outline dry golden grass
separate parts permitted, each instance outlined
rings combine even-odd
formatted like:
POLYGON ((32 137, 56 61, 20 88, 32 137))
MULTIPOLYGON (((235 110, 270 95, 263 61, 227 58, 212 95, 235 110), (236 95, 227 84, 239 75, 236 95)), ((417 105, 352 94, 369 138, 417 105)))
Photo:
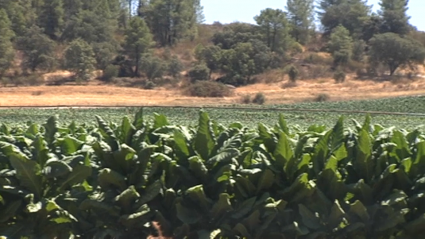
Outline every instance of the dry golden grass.
POLYGON ((299 81, 293 87, 281 87, 287 82, 269 83, 262 83, 236 88, 233 97, 217 98, 201 98, 184 96, 178 88, 169 89, 165 87, 153 90, 105 85, 98 81, 94 81, 86 85, 42 86, 28 87, 14 87, 0 88, 0 106, 71 106, 76 105, 83 106, 123 106, 156 105, 183 106, 206 105, 218 105, 239 103, 242 96, 263 92, 267 98, 267 104, 278 104, 311 101, 319 94, 326 93, 332 101, 349 100, 372 99, 401 96, 425 94, 425 79, 422 78, 401 83, 378 82, 366 80, 361 81, 348 78, 345 83, 337 84, 331 79, 322 79, 303 81, 299 81))

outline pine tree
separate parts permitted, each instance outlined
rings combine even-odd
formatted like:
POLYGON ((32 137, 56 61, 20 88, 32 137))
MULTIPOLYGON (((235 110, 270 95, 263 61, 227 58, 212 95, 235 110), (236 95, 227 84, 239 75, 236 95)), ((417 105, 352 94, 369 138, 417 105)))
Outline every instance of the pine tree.
POLYGON ((5 10, 4 9, 0 9, 0 33, 1 31, 0 38, 0 77, 4 76, 5 72, 9 69, 12 63, 15 53, 11 39, 15 36, 14 32, 11 29, 11 23, 5 10))
POLYGON ((278 52, 282 52, 286 50, 287 45, 289 41, 289 24, 285 12, 279 9, 274 9, 268 8, 261 11, 260 15, 254 17, 264 38, 264 41, 271 51, 278 52))
POLYGON ((311 31, 314 30, 314 0, 287 0, 287 4, 286 8, 288 12, 288 16, 291 27, 291 34, 294 39, 298 42, 302 44, 306 44, 309 40, 311 31))
POLYGON ((379 14, 383 21, 381 32, 385 33, 386 32, 392 32, 400 35, 404 35, 410 32, 410 28, 409 21, 410 17, 406 13, 408 9, 408 0, 382 0, 379 4, 381 8, 379 14))
POLYGON ((197 10, 195 4, 198 1, 190 0, 152 0, 147 4, 142 1, 143 5, 139 6, 139 15, 143 17, 151 30, 156 41, 162 46, 170 46, 175 44, 180 40, 187 37, 193 38, 196 37, 197 31, 197 10))
POLYGON ((352 39, 348 30, 341 25, 340 25, 334 29, 330 37, 330 40, 328 44, 328 48, 334 59, 334 63, 336 66, 341 65, 342 65, 348 62, 351 56, 352 52, 353 42, 352 44, 352 39))
POLYGON ((44 29, 44 33, 52 39, 57 39, 62 30, 63 25, 64 21, 64 10, 63 5, 61 0, 44 0, 44 4, 41 7, 41 12, 39 16, 39 26, 44 29))
POLYGON ((150 48, 153 46, 152 37, 151 33, 144 20, 139 17, 133 17, 130 22, 129 28, 126 31, 126 38, 123 47, 125 51, 129 57, 132 61, 132 63, 135 68, 133 76, 139 76, 139 69, 142 55, 149 52, 150 48))
POLYGON ((351 35, 357 38, 361 38, 362 34, 363 27, 368 19, 371 12, 371 6, 367 5, 367 0, 337 0, 333 1, 329 0, 323 0, 322 3, 325 7, 321 7, 321 12, 319 12, 320 20, 325 34, 330 34, 335 27, 341 25, 348 29, 351 35))
POLYGON ((96 61, 94 57, 94 53, 91 46, 88 43, 81 39, 77 39, 70 43, 69 47, 65 51, 65 68, 75 73, 77 80, 88 80, 90 77, 92 72, 95 68, 96 61))
POLYGON ((37 68, 46 69, 51 69, 53 66, 55 61, 54 52, 55 46, 55 42, 43 33, 42 29, 34 25, 26 31, 26 34, 18 39, 18 43, 19 49, 23 52, 24 56, 22 65, 25 71, 28 69, 34 72, 37 68))

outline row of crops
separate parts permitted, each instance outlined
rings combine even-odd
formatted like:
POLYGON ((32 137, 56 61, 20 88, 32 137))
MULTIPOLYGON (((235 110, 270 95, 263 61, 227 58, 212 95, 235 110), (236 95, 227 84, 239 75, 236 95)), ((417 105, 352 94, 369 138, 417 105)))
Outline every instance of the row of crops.
POLYGON ((57 117, 51 117, 42 125, 34 123, 22 126, 10 126, 3 124, 0 128, 0 235, 4 238, 65 238, 142 238, 159 235, 176 238, 291 238, 308 239, 331 238, 418 238, 425 230, 425 135, 418 130, 409 131, 372 124, 370 116, 362 123, 353 120, 352 127, 346 127, 344 118, 338 119, 332 128, 313 125, 303 130, 290 128, 282 115, 275 119, 277 124, 268 126, 261 123, 254 127, 246 127, 238 122, 224 126, 209 118, 208 113, 201 111, 198 115, 198 123, 194 126, 171 125, 165 116, 156 114, 148 121, 139 110, 133 118, 124 117, 118 125, 96 116, 97 126, 70 124, 66 126, 59 124, 57 117))

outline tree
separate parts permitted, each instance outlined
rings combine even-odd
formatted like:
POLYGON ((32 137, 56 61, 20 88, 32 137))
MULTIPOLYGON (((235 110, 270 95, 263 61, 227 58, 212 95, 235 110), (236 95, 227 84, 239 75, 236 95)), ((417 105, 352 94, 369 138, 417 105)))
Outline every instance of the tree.
POLYGON ((29 29, 27 30, 26 34, 18 39, 19 49, 23 52, 24 56, 22 66, 23 64, 24 69, 29 69, 34 72, 38 68, 46 69, 50 69, 53 67, 55 60, 54 54, 55 42, 48 37, 48 36, 44 34, 42 29, 34 25, 29 29))
POLYGON ((287 0, 287 4, 286 8, 288 12, 288 16, 291 27, 291 34, 294 39, 298 42, 302 44, 307 44, 310 38, 311 32, 315 28, 314 23, 314 0, 287 0))
POLYGON ((351 38, 348 30, 341 25, 340 25, 334 29, 330 37, 330 40, 328 44, 328 48, 334 59, 334 64, 337 65, 341 65, 347 63, 351 56, 352 52, 352 38, 351 38))
POLYGON ((158 78, 162 78, 166 69, 166 66, 160 58, 148 54, 144 54, 142 58, 140 64, 140 68, 147 78, 147 79, 151 81, 158 78))
POLYGON ((198 60, 204 62, 210 70, 210 74, 217 71, 221 68, 222 53, 222 49, 218 46, 214 45, 213 46, 209 46, 201 49, 198 58, 198 60))
POLYGON ((75 73, 77 80, 88 80, 90 77, 92 72, 95 68, 96 60, 93 51, 91 47, 88 43, 81 39, 73 40, 65 51, 65 68, 75 73))
POLYGON ((0 76, 1 78, 10 67, 14 58, 15 53, 11 39, 16 35, 14 33, 11 29, 11 23, 5 10, 4 9, 0 9, 0 33, 1 31, 0 38, 0 76))
POLYGON ((180 78, 181 71, 183 70, 183 65, 179 58, 175 55, 173 55, 169 63, 168 64, 168 73, 173 77, 178 79, 179 78, 180 78))
POLYGON ((365 0, 337 0, 332 4, 326 5, 327 7, 322 12, 320 20, 325 34, 330 34, 335 27, 341 25, 348 29, 351 35, 359 39, 362 35, 363 27, 369 16, 370 15, 371 7, 367 5, 365 0))
POLYGON ((199 1, 191 0, 151 0, 148 4, 144 2, 143 8, 139 8, 139 15, 142 15, 152 32, 155 39, 160 46, 170 46, 175 44, 180 40, 186 37, 190 37, 192 38, 196 35, 198 18, 197 14, 196 3, 199 1))
POLYGON ((57 39, 62 30, 63 25, 64 21, 63 16, 64 18, 64 10, 63 5, 61 0, 44 0, 44 4, 41 7, 41 12, 39 16, 39 26, 44 29, 44 33, 52 39, 57 39))
POLYGON ((133 17, 130 21, 130 25, 125 34, 126 38, 123 47, 125 51, 131 60, 132 64, 135 68, 133 76, 139 76, 139 71, 140 61, 143 54, 148 53, 150 49, 153 45, 151 33, 144 20, 139 17, 133 17))
POLYGON ((287 20, 286 15, 283 11, 279 9, 274 9, 268 8, 261 11, 260 15, 256 16, 254 18, 258 25, 261 32, 262 32, 264 40, 266 44, 272 51, 277 52, 281 52, 281 53, 285 51, 289 42, 289 25, 287 20))
POLYGON ((402 66, 407 66, 412 67, 416 64, 423 64, 425 57, 425 47, 419 42, 415 40, 408 37, 402 37, 394 33, 385 33, 376 35, 370 40, 370 61, 373 63, 382 63, 388 66, 390 74, 392 76, 397 69, 402 66))
POLYGON ((190 79, 193 84, 195 81, 205 81, 209 79, 210 73, 210 69, 204 64, 198 64, 193 67, 192 67, 188 73, 190 79))
POLYGON ((410 27, 409 22, 410 17, 406 13, 408 9, 408 0, 382 0, 379 4, 382 9, 378 12, 381 17, 383 21, 381 33, 389 32, 392 32, 400 35, 404 35, 410 32, 410 27))

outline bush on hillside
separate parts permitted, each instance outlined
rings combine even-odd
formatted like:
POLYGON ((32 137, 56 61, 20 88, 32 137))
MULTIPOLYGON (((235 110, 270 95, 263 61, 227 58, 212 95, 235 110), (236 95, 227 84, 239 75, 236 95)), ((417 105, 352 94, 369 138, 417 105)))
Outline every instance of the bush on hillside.
POLYGON ((118 77, 119 71, 119 66, 113 65, 108 65, 104 70, 101 79, 106 82, 111 82, 114 78, 118 77))
POLYGON ((192 67, 188 73, 190 79, 192 83, 196 82, 197 81, 207 81, 210 77, 210 69, 204 64, 198 64, 193 67, 192 67))
POLYGON ((255 104, 263 105, 264 104, 266 100, 266 96, 261 92, 260 92, 258 93, 257 93, 252 101, 255 104))
POLYGON ((216 82, 212 81, 198 81, 188 86, 187 90, 187 94, 191 96, 202 97, 223 97, 232 95, 232 90, 227 86, 221 83, 216 82))

